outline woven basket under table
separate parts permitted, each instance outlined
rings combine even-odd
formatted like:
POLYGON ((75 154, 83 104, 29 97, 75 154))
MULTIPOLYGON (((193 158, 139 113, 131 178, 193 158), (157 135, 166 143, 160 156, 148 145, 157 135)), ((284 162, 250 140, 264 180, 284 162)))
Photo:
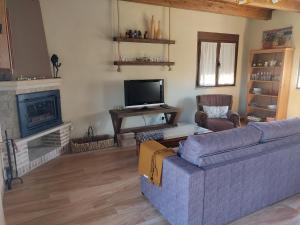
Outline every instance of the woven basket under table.
POLYGON ((82 152, 93 151, 102 149, 114 146, 114 138, 108 135, 102 135, 100 136, 88 137, 72 139, 71 142, 71 147, 72 153, 78 153, 82 152))

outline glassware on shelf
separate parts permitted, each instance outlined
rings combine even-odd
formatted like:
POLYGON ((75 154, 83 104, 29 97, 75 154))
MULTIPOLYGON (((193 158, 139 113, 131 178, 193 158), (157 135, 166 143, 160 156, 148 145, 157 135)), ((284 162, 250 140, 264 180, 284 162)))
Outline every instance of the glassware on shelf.
POLYGON ((280 74, 276 74, 274 77, 275 81, 280 81, 280 74))
POLYGON ((271 58, 273 59, 259 59, 253 60, 252 65, 252 67, 269 67, 282 66, 282 61, 279 60, 275 58, 271 58))
POLYGON ((259 72, 254 72, 251 74, 251 78, 250 78, 251 80, 268 81, 278 81, 280 80, 280 76, 279 74, 275 74, 269 71, 261 71, 259 72))
POLYGON ((269 61, 269 65, 272 67, 276 66, 277 64, 277 60, 272 59, 272 60, 269 61))
POLYGON ((259 60, 258 60, 257 64, 256 62, 257 67, 262 67, 263 65, 263 61, 259 60))

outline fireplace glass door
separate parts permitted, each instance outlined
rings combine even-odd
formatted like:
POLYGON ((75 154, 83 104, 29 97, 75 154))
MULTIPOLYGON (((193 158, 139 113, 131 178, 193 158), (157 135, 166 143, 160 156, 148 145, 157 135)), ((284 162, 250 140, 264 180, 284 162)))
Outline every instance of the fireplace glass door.
POLYGON ((29 136, 61 124, 62 122, 61 114, 60 95, 59 90, 54 90, 52 91, 40 92, 34 93, 17 95, 17 101, 20 127, 21 137, 29 136))

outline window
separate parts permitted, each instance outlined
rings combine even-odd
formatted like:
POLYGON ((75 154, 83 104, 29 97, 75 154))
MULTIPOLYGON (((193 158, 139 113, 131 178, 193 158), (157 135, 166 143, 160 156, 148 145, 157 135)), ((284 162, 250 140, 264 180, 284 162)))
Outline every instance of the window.
POLYGON ((207 87, 230 86, 234 86, 236 79, 236 71, 238 51, 239 35, 228 34, 214 33, 202 32, 198 32, 198 51, 197 70, 196 87, 207 87))
POLYGON ((300 89, 300 66, 299 64, 298 75, 297 88, 298 89, 300 89))

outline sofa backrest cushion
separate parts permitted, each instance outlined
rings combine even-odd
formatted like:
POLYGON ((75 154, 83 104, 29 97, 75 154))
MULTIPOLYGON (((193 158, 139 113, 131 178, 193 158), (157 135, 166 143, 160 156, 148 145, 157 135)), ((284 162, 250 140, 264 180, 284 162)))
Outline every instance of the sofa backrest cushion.
POLYGON ((205 166, 205 162, 203 159, 210 156, 212 157, 218 154, 222 154, 224 157, 224 160, 226 160, 226 154, 223 153, 234 151, 244 147, 248 147, 253 145, 257 145, 261 139, 261 131, 254 127, 249 126, 245 128, 239 128, 213 133, 199 135, 189 136, 188 138, 181 147, 180 152, 181 157, 190 162, 200 167, 205 166))
POLYGON ((261 123, 259 122, 255 122, 248 124, 248 127, 253 127, 257 129, 262 132, 262 134, 260 142, 265 143, 263 142, 273 141, 279 138, 282 138, 297 134, 300 134, 300 118, 292 118, 294 119, 282 120, 284 121, 265 122, 261 123))

